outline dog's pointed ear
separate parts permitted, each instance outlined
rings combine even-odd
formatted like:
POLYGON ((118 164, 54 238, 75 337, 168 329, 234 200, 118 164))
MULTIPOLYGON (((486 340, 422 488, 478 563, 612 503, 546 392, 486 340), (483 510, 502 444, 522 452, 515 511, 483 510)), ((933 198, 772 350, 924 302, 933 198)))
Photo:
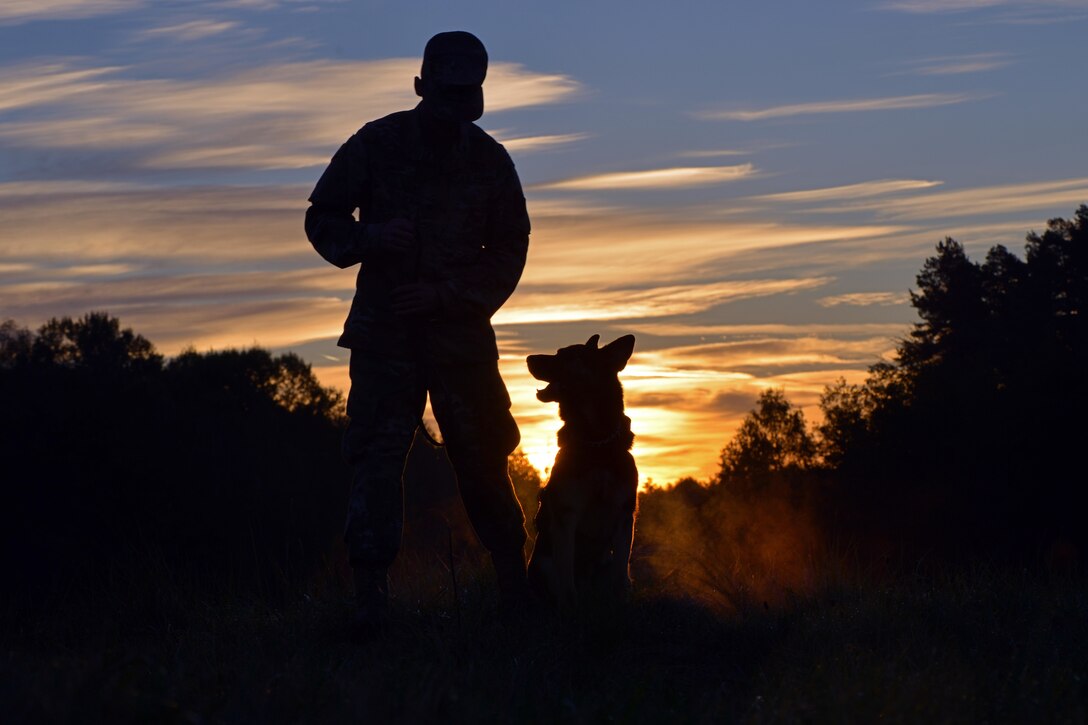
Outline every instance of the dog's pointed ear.
POLYGON ((604 354, 609 368, 617 372, 623 370, 632 354, 635 340, 634 335, 625 335, 613 341, 600 350, 604 354))
POLYGON ((600 336, 599 334, 594 334, 586 341, 585 345, 594 349, 597 349, 600 336))

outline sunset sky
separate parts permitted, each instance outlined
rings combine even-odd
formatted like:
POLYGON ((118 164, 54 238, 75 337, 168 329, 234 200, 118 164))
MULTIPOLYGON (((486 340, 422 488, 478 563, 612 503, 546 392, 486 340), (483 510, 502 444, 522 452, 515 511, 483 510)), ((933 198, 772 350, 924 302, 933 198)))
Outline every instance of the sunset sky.
POLYGON ((635 354, 623 376, 641 476, 661 483, 716 470, 718 453, 763 388, 780 387, 815 420, 821 388, 841 376, 860 381, 869 365, 890 354, 915 317, 907 296, 922 261, 947 234, 979 256, 997 242, 1021 252, 1025 232, 1088 201, 1088 94, 1084 93, 1088 0, 901 0, 718 2, 443 2, 320 0, 0 0, 0 317, 34 328, 51 317, 105 309, 154 342, 161 352, 256 345, 302 353, 325 383, 346 387, 347 352, 334 346, 353 292, 354 270, 336 270, 315 253, 301 230, 307 195, 337 146, 367 120, 415 105, 412 83, 426 39, 440 30, 466 29, 480 36, 491 54, 481 126, 505 143, 519 169, 533 223, 528 264, 520 288, 493 321, 525 451, 540 469, 550 465, 558 422, 555 405, 538 403, 523 358, 601 334, 603 343, 628 332, 637 335, 635 354))

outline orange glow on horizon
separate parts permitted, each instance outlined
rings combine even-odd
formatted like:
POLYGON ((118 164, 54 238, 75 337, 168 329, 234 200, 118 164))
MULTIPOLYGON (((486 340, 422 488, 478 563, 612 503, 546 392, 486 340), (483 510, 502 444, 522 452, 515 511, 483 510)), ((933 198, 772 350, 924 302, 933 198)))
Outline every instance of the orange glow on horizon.
MULTIPOLYGON (((802 408, 810 424, 819 421, 818 398, 824 387, 842 376, 852 383, 863 381, 865 370, 837 369, 806 373, 793 373, 772 377, 757 377, 750 374, 702 369, 679 369, 660 362, 668 356, 649 355, 654 361, 642 362, 638 353, 621 376, 629 403, 625 406, 636 437, 633 449, 643 489, 649 480, 656 485, 668 485, 688 475, 704 481, 717 472, 719 452, 729 441, 763 389, 783 386, 790 401, 802 408), (737 402, 730 409, 721 409, 716 400, 736 398, 737 402)), ((539 402, 535 396, 538 383, 529 375, 521 355, 501 358, 500 368, 512 400, 512 410, 521 430, 521 449, 545 480, 557 453, 556 433, 561 425, 556 404, 539 402)), ((312 369, 322 384, 348 392, 349 381, 347 365, 315 365, 312 369)), ((434 425, 428 408, 426 421, 434 425)))

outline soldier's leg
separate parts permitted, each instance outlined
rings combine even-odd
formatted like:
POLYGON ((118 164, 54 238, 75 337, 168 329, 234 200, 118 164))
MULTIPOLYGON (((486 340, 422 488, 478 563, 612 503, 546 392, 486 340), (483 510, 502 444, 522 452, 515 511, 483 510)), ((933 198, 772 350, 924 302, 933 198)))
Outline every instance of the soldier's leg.
POLYGON ((349 423, 343 439, 343 453, 353 472, 345 532, 345 541, 353 570, 360 616, 375 618, 383 617, 387 593, 387 570, 399 550, 403 525, 402 476, 408 451, 425 405, 426 389, 419 367, 409 361, 372 357, 353 351, 350 362, 351 387, 347 407, 349 423))
POLYGON ((495 362, 476 364, 434 367, 430 372, 428 380, 432 408, 442 433, 468 516, 481 542, 491 553, 502 594, 507 601, 521 599, 526 593, 524 547, 526 536, 523 513, 508 473, 508 457, 520 441, 520 435, 510 411, 510 399, 495 362))

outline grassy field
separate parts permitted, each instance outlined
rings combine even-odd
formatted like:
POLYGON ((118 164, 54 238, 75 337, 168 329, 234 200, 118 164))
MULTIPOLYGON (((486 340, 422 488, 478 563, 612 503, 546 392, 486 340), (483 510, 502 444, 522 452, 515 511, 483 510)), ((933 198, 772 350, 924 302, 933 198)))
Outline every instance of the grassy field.
POLYGON ((991 569, 877 577, 825 570, 815 590, 772 605, 753 599, 727 609, 704 595, 699 599, 654 583, 640 585, 633 600, 619 610, 588 612, 573 622, 539 614, 504 623, 496 616, 494 587, 487 573, 467 564, 459 568, 459 593, 455 602, 446 572, 438 565, 402 566, 394 585, 393 623, 384 638, 360 647, 344 638, 350 602, 339 576, 291 595, 199 594, 201 588, 160 573, 67 593, 43 612, 6 611, 0 651, 0 709, 5 723, 52 722, 569 722, 1084 722, 1088 717, 1088 589, 1083 578, 991 569))

